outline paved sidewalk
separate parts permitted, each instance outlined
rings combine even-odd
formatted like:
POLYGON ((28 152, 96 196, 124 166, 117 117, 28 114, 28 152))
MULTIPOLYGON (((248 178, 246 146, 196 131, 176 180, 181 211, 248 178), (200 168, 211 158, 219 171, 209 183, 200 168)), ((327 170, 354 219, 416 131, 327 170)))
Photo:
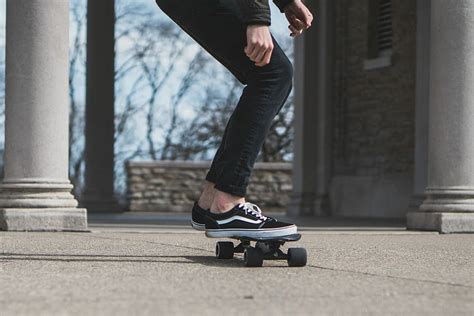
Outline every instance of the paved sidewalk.
POLYGON ((335 225, 338 229, 332 230, 328 227, 305 228, 302 241, 290 245, 306 247, 309 253, 308 267, 289 269, 283 261, 266 262, 262 268, 243 268, 241 258, 225 261, 214 259, 213 252, 215 240, 180 225, 179 220, 173 226, 117 223, 107 223, 96 218, 91 233, 22 233, 0 232, 0 315, 39 314, 47 315, 82 314, 88 315, 167 314, 273 314, 311 315, 338 314, 471 314, 474 309, 474 235, 440 235, 433 233, 407 232, 397 226, 358 229, 356 225, 335 225))

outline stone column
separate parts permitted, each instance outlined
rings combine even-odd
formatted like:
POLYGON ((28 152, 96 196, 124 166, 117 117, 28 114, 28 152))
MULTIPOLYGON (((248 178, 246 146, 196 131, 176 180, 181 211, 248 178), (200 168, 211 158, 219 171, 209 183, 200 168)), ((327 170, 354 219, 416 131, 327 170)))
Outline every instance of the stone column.
POLYGON ((76 208, 77 202, 71 193, 72 186, 68 178, 68 129, 69 107, 68 87, 69 13, 69 0, 8 0, 6 14, 6 114, 4 171, 5 175, 0 188, 0 230, 83 230, 87 229, 86 210, 76 208))
POLYGON ((416 59, 417 66, 416 73, 416 97, 415 120, 415 140, 414 171, 414 190, 409 209, 414 210, 418 209, 425 197, 424 192, 427 186, 428 132, 429 100, 430 62, 430 14, 431 16, 430 6, 431 0, 417 0, 417 24, 416 47, 417 54, 416 59))
POLYGON ((428 186, 425 192, 426 197, 418 212, 408 213, 408 229, 436 230, 443 233, 458 232, 474 232, 474 88, 474 27, 474 2, 470 0, 431 0, 431 67, 429 120, 428 167, 428 186))
POLYGON ((310 10, 315 13, 315 23, 295 41, 295 126, 293 172, 293 190, 292 199, 289 206, 289 215, 329 215, 329 183, 331 175, 331 108, 333 84, 332 78, 333 70, 333 59, 334 5, 332 0, 320 0, 308 3, 310 10))
POLYGON ((87 78, 85 135, 86 139, 85 150, 85 186, 81 202, 90 211, 106 212, 117 211, 117 204, 114 195, 114 105, 115 59, 115 17, 114 0, 88 0, 87 43, 87 78))

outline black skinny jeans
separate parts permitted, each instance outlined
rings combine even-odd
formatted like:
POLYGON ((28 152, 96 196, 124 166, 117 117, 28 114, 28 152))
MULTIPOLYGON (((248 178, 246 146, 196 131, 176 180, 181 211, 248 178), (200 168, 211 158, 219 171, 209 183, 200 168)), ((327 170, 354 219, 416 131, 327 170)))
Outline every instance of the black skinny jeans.
POLYGON ((280 111, 292 89, 293 68, 291 63, 272 35, 274 47, 271 58, 270 63, 262 67, 257 66, 245 55, 244 48, 247 44, 246 35, 246 26, 242 23, 242 18, 235 1, 240 0, 156 0, 159 7, 190 36, 230 71, 245 86, 239 101, 226 126, 222 140, 206 176, 206 180, 215 184, 216 189, 237 196, 245 197, 251 172, 273 119, 280 111))

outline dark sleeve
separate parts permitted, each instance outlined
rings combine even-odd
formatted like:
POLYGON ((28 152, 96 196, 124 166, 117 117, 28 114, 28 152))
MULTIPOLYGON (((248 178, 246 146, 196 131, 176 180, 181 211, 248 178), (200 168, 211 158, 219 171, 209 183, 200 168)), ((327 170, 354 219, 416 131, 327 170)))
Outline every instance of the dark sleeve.
POLYGON ((244 21, 246 25, 252 24, 256 24, 271 25, 271 13, 269 5, 268 0, 239 0, 235 2, 237 2, 242 14, 244 21))
POLYGON ((273 1, 275 4, 279 9, 281 13, 284 13, 284 7, 290 3, 291 3, 295 0, 273 0, 273 1))

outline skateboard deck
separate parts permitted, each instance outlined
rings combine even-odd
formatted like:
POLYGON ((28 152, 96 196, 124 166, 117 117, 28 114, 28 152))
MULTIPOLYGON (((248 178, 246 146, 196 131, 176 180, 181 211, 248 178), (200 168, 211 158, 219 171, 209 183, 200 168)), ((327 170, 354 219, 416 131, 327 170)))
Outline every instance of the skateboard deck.
POLYGON ((289 235, 277 237, 265 237, 257 238, 253 237, 239 236, 229 237, 229 238, 238 240, 243 241, 267 242, 288 242, 297 241, 301 239, 301 234, 291 234, 289 235))
POLYGON ((285 253, 279 248, 287 242, 294 242, 301 239, 301 234, 293 234, 289 235, 276 237, 266 237, 260 238, 240 236, 229 237, 229 238, 238 240, 241 242, 235 247, 233 242, 223 241, 216 242, 216 257, 220 259, 231 259, 234 257, 234 253, 244 253, 244 265, 248 267, 258 267, 262 266, 264 260, 287 260, 289 266, 294 267, 301 267, 306 265, 307 259, 307 253, 305 248, 289 248, 287 253, 285 253), (254 246, 251 245, 253 241, 254 246))

